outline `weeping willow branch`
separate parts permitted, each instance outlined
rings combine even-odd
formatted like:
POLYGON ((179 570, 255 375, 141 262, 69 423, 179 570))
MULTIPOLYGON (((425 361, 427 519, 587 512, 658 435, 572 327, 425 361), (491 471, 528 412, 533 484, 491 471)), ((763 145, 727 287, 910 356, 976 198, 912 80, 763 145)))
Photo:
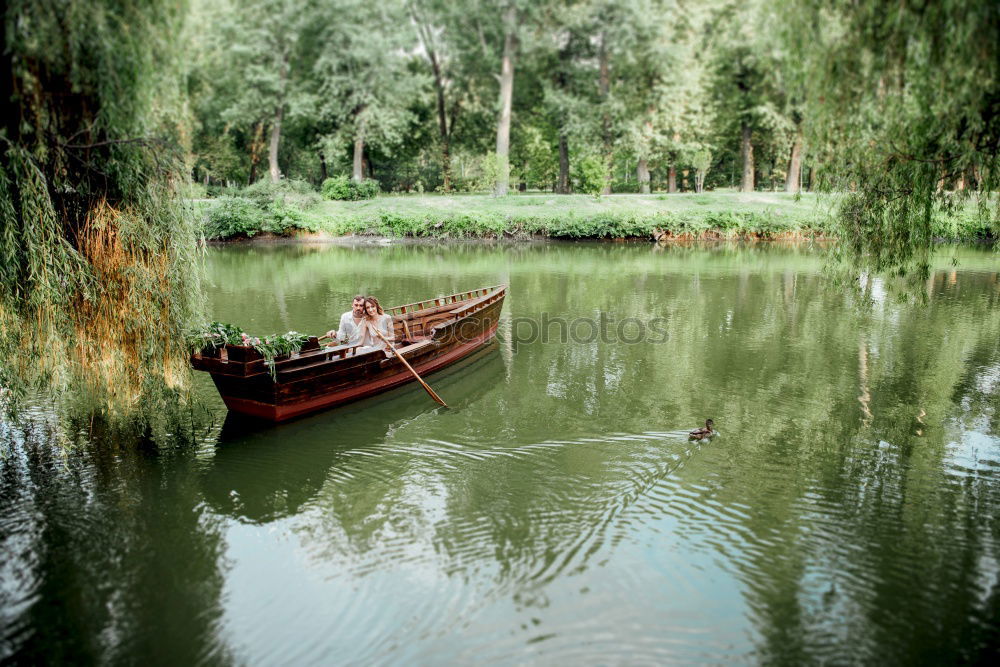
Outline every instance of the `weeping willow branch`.
POLYGON ((846 194, 840 202, 840 231, 858 269, 924 278, 935 239, 948 225, 947 217, 977 215, 976 226, 986 238, 1000 235, 1000 90, 1000 8, 994 0, 942 0, 931 3, 885 3, 878 0, 787 0, 780 28, 798 63, 798 85, 807 95, 807 133, 813 159, 821 165, 821 185, 828 190, 846 194))
POLYGON ((133 417, 178 397, 187 375, 182 331, 200 303, 196 228, 191 213, 182 205, 175 189, 186 179, 175 130, 156 110, 173 106, 163 95, 180 94, 181 86, 164 85, 179 52, 175 40, 186 9, 182 2, 79 0, 70 4, 51 0, 13 0, 3 10, 6 47, 0 59, 0 99, 13 110, 0 123, 0 386, 5 396, 23 396, 34 389, 52 392, 58 397, 86 393, 103 413, 133 417))

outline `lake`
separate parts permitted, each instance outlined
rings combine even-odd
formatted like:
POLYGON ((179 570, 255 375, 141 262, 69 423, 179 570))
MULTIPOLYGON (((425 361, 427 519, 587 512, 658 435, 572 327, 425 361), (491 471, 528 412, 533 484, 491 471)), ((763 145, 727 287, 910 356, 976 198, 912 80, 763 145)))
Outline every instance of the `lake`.
POLYGON ((955 663, 980 661, 1000 648, 1000 266, 997 254, 968 246, 939 248, 934 275, 908 300, 873 278, 859 291, 840 286, 824 273, 827 250, 806 245, 715 245, 655 247, 646 244, 528 243, 524 244, 236 245, 208 249, 208 314, 260 335, 294 330, 317 334, 334 327, 356 293, 374 293, 387 306, 500 283, 510 284, 496 343, 466 361, 426 378, 452 409, 438 408, 417 384, 279 426, 253 425, 227 412, 206 374, 194 377, 199 438, 188 447, 154 448, 109 438, 66 449, 43 404, 33 408, 29 426, 0 425, 0 661, 189 664, 955 663), (690 442, 685 433, 712 417, 720 434, 708 442, 690 442))

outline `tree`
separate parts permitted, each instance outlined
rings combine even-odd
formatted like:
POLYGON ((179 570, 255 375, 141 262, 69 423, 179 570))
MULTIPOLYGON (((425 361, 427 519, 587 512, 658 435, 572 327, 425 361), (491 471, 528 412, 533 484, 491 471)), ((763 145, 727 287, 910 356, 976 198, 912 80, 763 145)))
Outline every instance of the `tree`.
POLYGON ((717 127, 722 143, 738 137, 739 153, 740 191, 753 191, 757 186, 760 150, 765 147, 769 156, 784 149, 790 130, 787 97, 779 81, 784 62, 780 44, 771 39, 767 14, 755 1, 736 6, 725 5, 714 21, 714 78, 713 93, 719 122, 717 127))
POLYGON ((686 8, 668 0, 634 0, 622 6, 631 8, 628 21, 619 26, 631 26, 628 31, 622 30, 618 41, 625 47, 615 61, 618 72, 617 95, 621 100, 621 147, 635 156, 637 181, 641 192, 650 192, 650 164, 662 159, 669 164, 670 192, 676 191, 676 166, 702 148, 707 136, 711 115, 707 109, 704 73, 698 50, 706 17, 699 7, 686 8))
MULTIPOLYGON (((504 41, 503 12, 492 3, 483 4, 480 0, 409 0, 408 8, 416 28, 420 46, 430 66, 433 83, 444 189, 450 191, 453 179, 452 162, 458 143, 481 155, 490 143, 484 133, 488 124, 498 129, 499 121, 494 100, 498 100, 494 87, 501 78, 498 73, 502 66, 504 41)), ((507 53, 510 57, 510 85, 513 93, 513 75, 514 53, 507 53)), ((510 45, 516 48, 516 38, 510 45)))
POLYGON ((595 53, 591 38, 593 21, 591 7, 586 0, 562 0, 549 2, 543 6, 536 24, 536 37, 522 49, 528 67, 534 69, 543 91, 536 110, 539 116, 546 118, 555 135, 554 148, 558 156, 558 169, 555 191, 566 195, 570 190, 571 142, 583 144, 588 141, 591 132, 589 115, 596 98, 592 87, 593 74, 590 62, 595 53))
POLYGON ((420 45, 431 68, 435 96, 438 128, 441 147, 441 167, 444 192, 452 191, 451 156, 451 140, 454 132, 456 119, 461 106, 461 96, 456 90, 460 91, 462 87, 453 85, 455 77, 451 70, 451 63, 445 51, 441 37, 441 30, 435 23, 429 12, 442 9, 439 4, 428 10, 427 3, 420 0, 410 0, 407 5, 419 39, 420 45))
POLYGON ((509 161, 511 112, 513 96, 514 74, 514 66, 518 36, 518 8, 512 0, 502 9, 502 23, 503 45, 499 78, 499 111, 496 135, 496 153, 498 165, 497 181, 494 194, 499 197, 507 194, 509 187, 510 165, 509 161))
POLYGON ((1000 13, 992 0, 944 0, 932 3, 897 3, 796 0, 785 4, 787 19, 784 40, 800 62, 799 77, 808 94, 806 101, 809 143, 822 162, 822 187, 832 190, 854 190, 840 203, 840 228, 857 263, 869 270, 927 276, 933 239, 932 220, 937 212, 953 212, 973 196, 986 225, 1000 214, 995 196, 1000 180, 1000 13))
POLYGON ((212 34, 218 44, 214 51, 223 54, 216 90, 226 98, 220 116, 228 125, 257 129, 258 134, 266 127, 269 176, 273 183, 281 179, 279 154, 284 127, 290 117, 301 116, 311 108, 310 75, 316 56, 316 31, 322 27, 315 3, 304 0, 248 0, 237 6, 225 3, 216 6, 212 15, 219 28, 212 34))
POLYGON ((198 303, 199 286, 195 260, 196 233, 192 216, 178 203, 176 186, 184 182, 183 137, 187 135, 179 44, 187 6, 172 2, 79 0, 54 10, 49 3, 21 1, 7 3, 2 11, 5 43, 0 60, 0 98, 7 110, 0 127, 0 388, 18 393, 33 387, 86 390, 103 410, 126 414, 173 396, 188 360, 182 332, 198 303))
POLYGON ((323 46, 315 65, 315 71, 318 78, 318 109, 338 127, 337 136, 350 139, 353 146, 352 176, 355 181, 363 180, 363 161, 366 142, 388 150, 402 140, 402 132, 411 121, 410 105, 423 86, 423 80, 408 69, 408 50, 414 48, 415 34, 398 27, 411 25, 402 2, 387 2, 374 4, 360 0, 341 0, 333 5, 321 42, 323 46), (354 20, 349 27, 336 20, 341 16, 351 16, 354 20))

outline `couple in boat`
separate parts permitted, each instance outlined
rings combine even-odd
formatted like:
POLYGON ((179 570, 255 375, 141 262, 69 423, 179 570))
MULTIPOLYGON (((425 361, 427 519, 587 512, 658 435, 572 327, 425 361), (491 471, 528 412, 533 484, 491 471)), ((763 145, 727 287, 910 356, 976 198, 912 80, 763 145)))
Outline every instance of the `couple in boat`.
POLYGON ((352 299, 352 309, 342 315, 338 329, 328 331, 325 336, 352 346, 360 346, 355 353, 360 354, 374 350, 383 350, 388 357, 390 353, 386 340, 390 343, 394 341, 394 330, 391 316, 385 313, 376 297, 359 295, 352 299))

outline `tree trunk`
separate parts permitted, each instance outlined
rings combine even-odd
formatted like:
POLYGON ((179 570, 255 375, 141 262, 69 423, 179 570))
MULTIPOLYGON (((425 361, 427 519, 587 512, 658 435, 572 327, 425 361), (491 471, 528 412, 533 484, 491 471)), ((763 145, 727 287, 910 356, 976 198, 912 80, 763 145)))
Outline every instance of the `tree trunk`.
POLYGON ((363 166, 364 144, 363 134, 359 132, 355 139, 353 153, 353 170, 352 177, 355 182, 360 182, 364 179, 363 166))
POLYGON ((802 142, 801 130, 798 129, 791 150, 785 185, 785 192, 798 193, 800 190, 802 142))
POLYGON ((280 179, 281 175, 278 163, 278 154, 281 135, 281 128, 284 110, 286 85, 288 76, 288 58, 287 53, 283 55, 279 71, 279 93, 278 102, 271 128, 271 134, 269 146, 269 171, 272 182, 277 183, 280 179))
POLYGON ((650 194, 650 173, 648 167, 647 159, 639 159, 637 166, 637 180, 639 184, 639 191, 643 194, 650 194))
POLYGON ((496 151, 498 166, 497 180, 495 190, 495 196, 503 196, 508 194, 509 188, 509 147, 513 82, 514 52, 516 45, 514 31, 516 23, 516 8, 512 5, 505 10, 504 15, 505 36, 500 79, 500 116, 497 128, 496 151))
POLYGON ((321 150, 319 153, 320 166, 321 182, 327 180, 328 176, 327 164, 325 158, 325 156, 321 150))
POLYGON ((452 191, 451 175, 450 142, 446 134, 442 139, 442 148, 441 152, 442 166, 443 190, 446 194, 452 191))
MULTIPOLYGON (((636 171, 640 194, 650 194, 650 174, 648 166, 648 161, 644 156, 638 160, 636 171)), ((653 128, 653 123, 651 119, 656 110, 656 106, 649 106, 647 109, 647 119, 644 125, 646 132, 643 143, 644 154, 648 154, 650 148, 648 139, 652 136, 653 128)))
POLYGON ((704 181, 706 174, 705 170, 697 169, 695 177, 695 189, 696 193, 702 193, 704 188, 704 181))
POLYGON ((668 193, 672 194, 677 192, 677 180, 676 165, 671 164, 668 171, 668 193))
POLYGON ((751 141, 751 129, 749 123, 743 121, 741 125, 742 134, 741 143, 742 177, 740 187, 740 191, 745 192, 750 192, 754 191, 754 170, 753 147, 751 141))
POLYGON ((607 107, 609 103, 610 89, 610 73, 609 58, 606 46, 606 33, 602 32, 600 36, 599 57, 599 89, 602 103, 605 107, 602 119, 602 135, 605 158, 605 184, 601 194, 606 195, 611 194, 611 183, 613 160, 610 114, 607 107))
POLYGON ((688 184, 688 180, 689 170, 685 169, 682 173, 681 192, 686 192, 689 188, 688 184))
MULTIPOLYGON (((566 124, 566 117, 560 117, 560 130, 558 142, 559 160, 559 170, 556 185, 555 192, 559 194, 568 194, 570 190, 569 159, 568 138, 565 128, 566 124)), ((569 93, 569 73, 574 64, 573 49, 573 33, 569 32, 567 40, 563 48, 559 52, 559 66, 555 71, 553 77, 553 85, 559 90, 565 93, 569 93)))
POLYGON ((257 168, 260 161, 260 149, 263 142, 263 134, 264 122, 260 122, 256 126, 254 134, 250 144, 250 165, 249 180, 248 185, 256 182, 257 168))
POLYGON ((561 133, 559 137, 559 174, 556 188, 556 192, 560 194, 569 194, 569 164, 568 139, 566 135, 561 133))
POLYGON ((432 51, 431 56, 432 67, 434 74, 435 87, 437 100, 437 107, 441 145, 443 190, 447 193, 452 191, 451 176, 450 135, 447 119, 445 99, 444 84, 439 65, 435 54, 432 51))
POLYGON ((277 183, 280 179, 281 175, 278 163, 278 153, 281 134, 281 128, 283 113, 283 104, 277 110, 271 126, 271 132, 269 146, 269 171, 272 183, 277 183))
POLYGON ((441 144, 442 171, 443 187, 444 192, 450 192, 452 188, 451 177, 450 134, 446 111, 445 88, 444 78, 434 45, 433 28, 419 16, 416 3, 410 5, 411 17, 421 44, 431 65, 433 75, 437 106, 438 121, 441 144))

